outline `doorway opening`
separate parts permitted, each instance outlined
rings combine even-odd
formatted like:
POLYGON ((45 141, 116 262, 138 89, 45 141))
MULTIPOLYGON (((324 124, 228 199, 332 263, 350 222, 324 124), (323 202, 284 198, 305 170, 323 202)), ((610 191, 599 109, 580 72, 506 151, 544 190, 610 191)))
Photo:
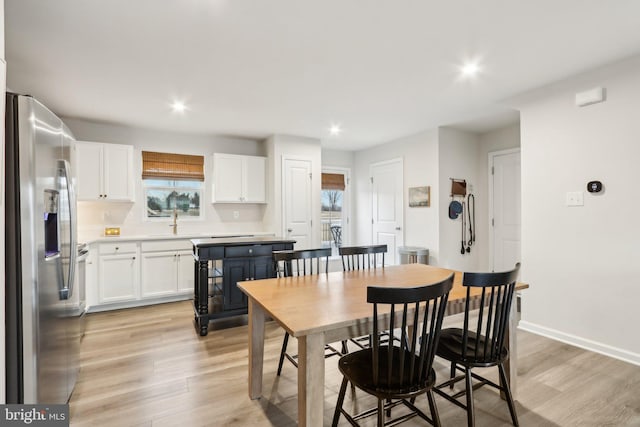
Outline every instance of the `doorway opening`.
POLYGON ((343 168, 331 168, 327 167, 322 169, 321 192, 321 218, 320 225, 321 247, 332 249, 332 256, 338 256, 338 248, 344 245, 348 245, 350 240, 349 225, 349 192, 350 170, 343 168))

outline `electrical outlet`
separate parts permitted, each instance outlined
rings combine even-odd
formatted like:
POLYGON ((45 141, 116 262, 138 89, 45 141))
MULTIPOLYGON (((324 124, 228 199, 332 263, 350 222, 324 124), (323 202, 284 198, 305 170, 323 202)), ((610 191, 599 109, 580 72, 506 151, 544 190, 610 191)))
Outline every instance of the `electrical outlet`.
POLYGON ((566 195, 566 205, 569 206, 583 206, 584 204, 584 193, 580 191, 578 192, 567 192, 566 195))
POLYGON ((233 218, 235 219, 239 219, 240 216, 239 211, 233 211, 233 218))

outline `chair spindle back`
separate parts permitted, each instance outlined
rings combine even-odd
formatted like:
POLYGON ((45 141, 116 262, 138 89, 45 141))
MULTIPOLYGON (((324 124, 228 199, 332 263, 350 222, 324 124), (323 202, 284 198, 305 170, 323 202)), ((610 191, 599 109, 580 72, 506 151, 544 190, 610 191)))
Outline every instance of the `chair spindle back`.
POLYGON ((326 274, 328 271, 328 259, 331 254, 331 248, 323 248, 319 249, 273 251, 274 268, 278 277, 302 276, 321 273, 323 269, 326 274), (324 261, 324 268, 321 267, 324 261))
POLYGON ((400 340, 380 341, 378 322, 374 322, 372 339, 373 379, 375 386, 386 391, 423 388, 429 379, 445 312, 449 292, 452 288, 454 275, 452 273, 448 278, 436 284, 410 288, 367 287, 367 301, 373 304, 373 318, 377 319, 382 315, 386 321, 383 330, 393 331, 400 327, 401 335, 400 340), (412 316, 413 331, 411 337, 407 337, 408 316, 412 316), (386 366, 386 372, 379 372, 379 366, 386 366), (388 363, 380 363, 383 358, 388 363), (399 321, 400 325, 395 324, 399 321))

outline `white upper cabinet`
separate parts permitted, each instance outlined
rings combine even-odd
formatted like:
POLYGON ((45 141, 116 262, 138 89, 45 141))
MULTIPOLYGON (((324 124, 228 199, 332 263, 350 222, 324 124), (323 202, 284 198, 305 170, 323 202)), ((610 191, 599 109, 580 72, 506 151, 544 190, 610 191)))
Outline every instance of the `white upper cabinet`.
POLYGON ((212 197, 213 203, 266 203, 266 157, 261 157, 215 153, 213 156, 213 176, 212 197))
POLYGON ((133 152, 133 147, 128 145, 99 143, 76 141, 77 200, 93 201, 97 200, 106 201, 134 201, 133 152))

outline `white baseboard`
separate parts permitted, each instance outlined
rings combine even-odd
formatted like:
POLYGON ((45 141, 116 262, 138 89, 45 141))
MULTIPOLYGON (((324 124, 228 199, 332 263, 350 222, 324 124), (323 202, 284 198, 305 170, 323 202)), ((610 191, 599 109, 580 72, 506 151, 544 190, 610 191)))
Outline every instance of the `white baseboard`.
POLYGON ((636 365, 640 366, 640 354, 631 352, 594 341, 586 339, 573 335, 525 321, 520 321, 518 328, 523 330, 581 348, 598 353, 636 365))
POLYGON ((184 293, 186 294, 171 295, 171 296, 142 299, 104 304, 98 304, 87 307, 86 312, 88 313, 92 313, 115 310, 129 308, 139 307, 164 303, 173 302, 191 299, 193 298, 193 293, 184 293))

